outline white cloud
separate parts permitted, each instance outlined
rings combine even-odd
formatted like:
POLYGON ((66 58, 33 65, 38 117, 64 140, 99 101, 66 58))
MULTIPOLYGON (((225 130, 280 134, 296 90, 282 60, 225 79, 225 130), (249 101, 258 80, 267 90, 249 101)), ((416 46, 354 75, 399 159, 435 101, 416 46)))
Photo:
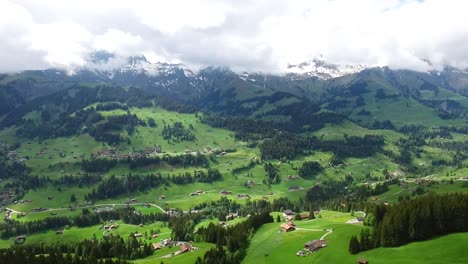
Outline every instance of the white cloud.
POLYGON ((103 34, 96 36, 93 41, 92 47, 96 50, 102 50, 114 53, 116 52, 120 54, 138 52, 142 44, 142 40, 141 36, 135 35, 128 33, 115 29, 110 29, 103 34))
POLYGON ((463 0, 352 0, 203 0, 199 1, 183 0, 164 1, 138 0, 134 1, 112 0, 42 0, 0 0, 0 71, 11 71, 49 67, 60 67, 71 68, 83 65, 87 56, 95 50, 106 50, 121 56, 146 54, 154 60, 163 60, 194 65, 213 65, 228 66, 238 70, 271 71, 282 71, 288 63, 298 63, 322 55, 332 63, 360 63, 372 65, 389 65, 395 68, 406 68, 418 70, 439 69, 445 64, 464 68, 468 66, 468 2, 463 0), (422 59, 430 60, 434 65, 428 65, 422 59))

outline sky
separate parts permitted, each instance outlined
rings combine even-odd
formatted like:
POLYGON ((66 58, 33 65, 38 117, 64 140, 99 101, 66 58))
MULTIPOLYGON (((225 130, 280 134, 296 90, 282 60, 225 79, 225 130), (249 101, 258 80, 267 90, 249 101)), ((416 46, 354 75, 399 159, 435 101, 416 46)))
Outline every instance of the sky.
POLYGON ((89 56, 94 52, 102 50, 113 53, 120 57, 144 55, 152 62, 184 63, 189 66, 226 66, 238 71, 282 72, 288 64, 296 64, 322 56, 330 63, 362 64, 420 71, 440 70, 445 64, 465 70, 468 66, 468 1, 464 0, 235 0, 40 0, 0 0, 0 72, 14 72, 29 69, 59 68, 70 69, 86 67, 89 56))

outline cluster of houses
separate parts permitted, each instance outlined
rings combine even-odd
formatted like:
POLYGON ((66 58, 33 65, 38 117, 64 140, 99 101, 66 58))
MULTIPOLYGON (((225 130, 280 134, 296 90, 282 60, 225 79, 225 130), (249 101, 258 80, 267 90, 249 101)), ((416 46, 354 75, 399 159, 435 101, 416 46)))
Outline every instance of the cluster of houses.
POLYGON ((25 159, 20 157, 18 152, 16 151, 9 151, 7 154, 8 159, 14 161, 19 162, 23 162, 27 160, 25 159))
MULTIPOLYGON (((239 199, 247 199, 252 197, 248 194, 238 194, 235 196, 239 199)), ((230 191, 223 190, 218 193, 224 196, 228 195, 232 195, 233 193, 230 191)))
POLYGON ((104 225, 99 227, 100 230, 114 230, 119 228, 119 225, 117 224, 112 224, 108 225, 104 225))
POLYGON ((221 149, 212 149, 211 147, 207 147, 202 150, 202 151, 194 149, 190 149, 187 145, 186 148, 184 152, 186 154, 196 155, 205 154, 210 154, 212 153, 217 155, 218 156, 223 156, 227 154, 227 152, 221 149))
MULTIPOLYGON (((296 255, 299 256, 305 256, 309 254, 307 253, 312 253, 318 251, 318 250, 327 246, 326 242, 327 241, 319 239, 321 240, 314 240, 306 242, 304 246, 304 249, 297 252, 296 255)), ((292 210, 287 210, 283 211, 283 216, 289 221, 280 225, 282 232, 290 232, 296 230, 296 225, 292 220, 294 213, 292 210)), ((301 219, 306 219, 308 218, 308 214, 300 214, 301 219)))
MULTIPOLYGON (((196 249, 191 242, 181 242, 173 241, 169 238, 167 239, 161 240, 161 242, 157 243, 152 243, 152 246, 153 250, 158 250, 164 248, 162 247, 166 247, 171 246, 171 247, 176 246, 180 246, 180 247, 179 251, 175 252, 174 255, 177 255, 185 253, 191 251, 196 250, 196 249)), ((155 235, 152 235, 152 239, 157 237, 157 235, 154 238, 153 236, 155 235)))
POLYGON ((129 159, 127 158, 133 159, 142 158, 161 153, 161 146, 157 145, 159 146, 154 146, 146 147, 143 151, 133 152, 129 152, 126 154, 123 153, 124 149, 106 148, 100 149, 95 154, 94 152, 92 158, 96 158, 100 157, 111 158, 115 160, 129 159))
POLYGON ((0 193, 0 206, 10 204, 15 201, 16 196, 15 198, 15 193, 12 188, 9 190, 5 190, 1 192, 0 193))

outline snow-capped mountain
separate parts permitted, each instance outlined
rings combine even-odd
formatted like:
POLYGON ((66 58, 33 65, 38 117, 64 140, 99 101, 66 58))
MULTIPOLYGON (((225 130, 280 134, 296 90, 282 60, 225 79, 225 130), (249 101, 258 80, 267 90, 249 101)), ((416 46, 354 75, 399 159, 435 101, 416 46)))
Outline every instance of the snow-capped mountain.
POLYGON ((295 79, 314 77, 325 80, 334 78, 343 77, 341 76, 357 73, 367 68, 367 65, 359 64, 349 65, 351 64, 334 64, 328 63, 322 58, 319 58, 309 61, 294 65, 292 64, 287 66, 287 71, 290 76, 295 79))
POLYGON ((135 56, 126 58, 116 57, 111 54, 104 54, 100 53, 99 55, 93 55, 86 65, 84 66, 82 70, 92 71, 102 76, 113 80, 118 75, 140 75, 142 74, 150 77, 161 76, 171 76, 183 72, 185 76, 193 76, 194 72, 183 64, 172 64, 163 62, 151 63, 143 56, 135 56))
MULTIPOLYGON (((143 74, 150 77, 163 76, 173 76, 182 73, 186 77, 195 78, 200 70, 194 70, 183 64, 160 63, 162 62, 153 63, 149 62, 144 56, 140 56, 125 58, 118 58, 111 54, 105 53, 96 53, 91 56, 89 62, 84 68, 95 72, 110 79, 114 79, 116 75, 128 74, 135 75, 143 74)), ((321 57, 298 64, 289 64, 285 70, 285 74, 292 79, 302 79, 314 77, 324 80, 341 77, 342 76, 357 73, 367 68, 367 65, 357 64, 353 65, 345 64, 336 64, 328 63, 321 57)), ((255 80, 247 78, 248 75, 268 75, 270 74, 252 73, 243 72, 238 76, 245 81, 248 79, 253 82, 255 80)), ((208 67, 208 69, 213 67, 208 67)))

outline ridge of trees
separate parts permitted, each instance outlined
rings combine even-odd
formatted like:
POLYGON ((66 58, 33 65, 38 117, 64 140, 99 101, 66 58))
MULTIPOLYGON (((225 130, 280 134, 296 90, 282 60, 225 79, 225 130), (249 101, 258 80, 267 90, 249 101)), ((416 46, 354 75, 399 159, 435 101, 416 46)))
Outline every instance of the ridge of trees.
POLYGON ((400 246, 415 241, 423 241, 438 236, 458 232, 468 232, 468 194, 455 193, 447 194, 428 193, 430 194, 410 200, 402 200, 398 204, 389 206, 383 205, 376 205, 373 215, 375 218, 373 232, 369 233, 366 231, 362 232, 359 240, 357 237, 351 237, 349 245, 349 250, 353 255, 361 251, 379 247, 393 247, 400 246))

